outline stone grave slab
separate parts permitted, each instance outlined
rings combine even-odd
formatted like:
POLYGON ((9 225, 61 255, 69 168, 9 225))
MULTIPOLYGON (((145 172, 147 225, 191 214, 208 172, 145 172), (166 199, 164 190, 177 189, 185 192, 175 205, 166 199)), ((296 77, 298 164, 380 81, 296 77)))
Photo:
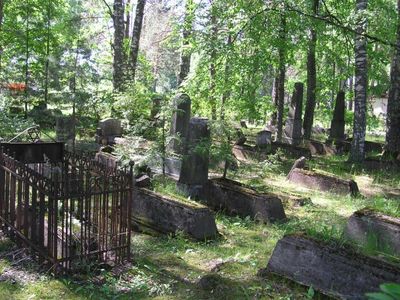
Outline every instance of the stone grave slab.
POLYGON ((316 290, 324 294, 342 299, 347 299, 354 300, 365 299, 365 293, 374 292, 379 291, 379 285, 385 283, 400 283, 400 269, 394 265, 388 263, 381 260, 356 253, 349 247, 338 248, 302 235, 296 234, 284 236, 277 244, 269 261, 267 267, 266 272, 285 277, 298 283, 307 286, 311 286, 316 290))
POLYGON ((396 256, 400 257, 400 219, 385 215, 368 208, 366 208, 355 212, 349 219, 345 231, 346 237, 361 245, 366 245, 369 243, 374 243, 379 251, 387 252, 396 256))
POLYGON ((216 210, 221 210, 226 212, 231 215, 238 215, 242 217, 250 216, 252 219, 266 223, 285 220, 286 217, 282 203, 280 198, 272 194, 261 194, 252 189, 245 186, 238 182, 222 178, 216 178, 208 181, 203 190, 202 198, 209 207, 216 210))
POLYGON ((216 226, 214 216, 208 208, 199 204, 191 202, 185 203, 168 196, 165 196, 147 189, 141 188, 135 188, 132 203, 132 220, 134 227, 140 230, 147 228, 162 233, 174 233, 181 231, 198 240, 210 239, 218 236, 218 232, 216 226))
POLYGON ((294 183, 296 183, 311 189, 315 189, 326 192, 331 192, 336 194, 345 195, 351 194, 353 196, 357 196, 359 192, 358 186, 356 182, 352 180, 346 180, 339 178, 319 173, 312 171, 295 168, 288 175, 288 180, 294 183))

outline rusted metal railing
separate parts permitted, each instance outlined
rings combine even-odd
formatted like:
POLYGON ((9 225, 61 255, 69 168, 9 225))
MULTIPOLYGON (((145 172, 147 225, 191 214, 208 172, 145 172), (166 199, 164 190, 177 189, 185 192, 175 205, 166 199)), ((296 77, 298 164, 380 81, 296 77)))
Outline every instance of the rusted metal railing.
POLYGON ((115 261, 119 262, 130 258, 131 234, 130 222, 131 218, 131 205, 133 182, 132 167, 121 169, 109 167, 97 162, 90 158, 69 153, 65 153, 62 161, 56 162, 24 163, 15 159, 13 155, 0 149, 0 221, 5 232, 30 246, 38 255, 40 259, 50 261, 58 270, 68 270, 73 268, 75 263, 85 260, 115 261))

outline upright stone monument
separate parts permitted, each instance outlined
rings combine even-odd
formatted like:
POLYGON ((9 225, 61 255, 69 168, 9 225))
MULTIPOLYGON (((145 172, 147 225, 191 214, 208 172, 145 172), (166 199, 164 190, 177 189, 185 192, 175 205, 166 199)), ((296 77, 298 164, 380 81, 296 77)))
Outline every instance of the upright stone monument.
POLYGON ((285 127, 285 133, 289 140, 291 144, 296 145, 300 145, 302 138, 302 108, 303 98, 304 84, 300 82, 295 83, 295 87, 291 101, 289 109, 289 115, 285 127))
POLYGON ((263 130, 257 133, 256 142, 256 146, 260 148, 265 148, 269 146, 272 142, 272 132, 267 130, 263 130))
POLYGON ((332 121, 331 122, 330 139, 332 140, 339 141, 343 141, 345 138, 345 95, 344 91, 339 91, 336 100, 334 112, 332 121))
POLYGON ((107 118, 99 122, 99 126, 97 129, 96 138, 96 142, 100 144, 106 145, 113 144, 116 137, 121 137, 123 132, 120 120, 111 118, 107 118))
POLYGON ((179 139, 172 139, 169 145, 169 149, 179 154, 183 153, 186 138, 187 136, 190 118, 191 116, 191 100, 187 94, 180 94, 175 97, 174 102, 174 106, 176 110, 173 115, 171 129, 170 134, 173 136, 179 137, 179 139))
POLYGON ((185 147, 184 152, 178 185, 179 188, 189 196, 193 197, 197 197, 208 180, 209 156, 209 150, 210 132, 208 126, 208 119, 204 118, 192 118, 189 123, 189 129, 187 139, 187 143, 185 147))
POLYGON ((154 121, 156 121, 156 118, 158 114, 159 114, 161 110, 161 106, 162 98, 160 96, 156 96, 152 98, 152 105, 150 119, 154 121))
POLYGON ((60 142, 68 142, 73 140, 74 138, 74 118, 70 116, 60 116, 56 118, 56 125, 55 129, 56 133, 56 140, 60 142))

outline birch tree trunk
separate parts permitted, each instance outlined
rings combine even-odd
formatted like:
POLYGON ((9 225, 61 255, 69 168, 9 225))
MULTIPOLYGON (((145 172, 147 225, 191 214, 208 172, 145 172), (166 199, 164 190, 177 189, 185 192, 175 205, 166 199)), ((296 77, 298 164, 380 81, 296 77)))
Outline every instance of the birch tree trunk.
POLYGON ((187 77, 190 71, 191 53, 189 48, 190 42, 189 40, 192 33, 193 28, 194 10, 193 12, 194 4, 194 0, 187 0, 185 7, 185 15, 183 32, 182 36, 183 42, 181 54, 180 71, 178 77, 178 85, 179 87, 187 77))
POLYGON ((135 80, 136 73, 137 67, 137 63, 139 51, 139 46, 142 28, 144 14, 144 10, 146 2, 146 0, 138 0, 138 2, 136 8, 135 18, 133 30, 132 35, 130 55, 130 66, 131 70, 130 75, 130 81, 134 82, 135 80))
POLYGON ((125 28, 124 23, 124 5, 123 0, 114 0, 113 14, 114 36, 114 40, 113 47, 114 51, 113 64, 113 85, 114 91, 121 91, 123 85, 124 75, 124 49, 123 51, 124 32, 125 28))
MULTIPOLYGON (((307 60, 307 97, 303 124, 304 134, 304 139, 310 139, 311 135, 314 118, 314 114, 316 103, 316 85, 317 81, 316 66, 316 51, 317 35, 316 31, 313 26, 310 31, 310 37, 308 53, 307 60)), ((319 0, 313 0, 312 10, 314 15, 318 15, 319 0)))
POLYGON ((368 0, 356 0, 356 9, 358 21, 357 22, 357 33, 355 39, 355 81, 354 85, 355 89, 355 105, 353 131, 353 138, 350 156, 350 161, 355 162, 362 162, 365 157, 365 147, 366 125, 367 94, 368 84, 367 53, 367 40, 365 36, 367 24, 367 19, 365 15, 367 8, 368 0))
POLYGON ((388 100, 387 111, 387 122, 386 143, 385 150, 391 154, 395 154, 397 155, 400 151, 400 0, 397 1, 398 8, 397 33, 397 46, 394 52, 391 68, 391 81, 388 100))
POLYGON ((284 106, 285 79, 286 77, 286 49, 285 51, 286 43, 286 37, 287 33, 286 22, 286 17, 282 11, 281 19, 280 38, 280 45, 278 53, 279 57, 278 79, 277 86, 276 99, 275 101, 277 105, 277 141, 282 141, 283 128, 284 106))

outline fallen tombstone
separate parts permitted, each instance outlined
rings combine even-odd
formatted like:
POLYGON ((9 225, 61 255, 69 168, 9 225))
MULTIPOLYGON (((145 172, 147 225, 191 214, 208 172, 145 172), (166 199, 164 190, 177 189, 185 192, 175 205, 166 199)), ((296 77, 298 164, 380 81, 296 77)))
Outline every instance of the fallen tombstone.
POLYGON ((298 157, 303 156, 307 158, 311 158, 312 156, 310 150, 306 148, 285 143, 277 142, 273 142, 271 145, 271 152, 275 154, 277 150, 280 149, 287 154, 290 155, 298 157))
POLYGON ((214 217, 211 211, 206 207, 197 203, 190 201, 185 202, 168 197, 144 188, 134 188, 132 211, 132 221, 135 228, 146 232, 146 228, 163 233, 175 233, 181 231, 197 240, 201 240, 215 238, 218 234, 214 217))
POLYGON ((354 212, 349 219, 345 231, 346 237, 364 246, 370 245, 383 252, 386 252, 400 257, 400 219, 388 216, 367 208, 354 212))
POLYGON ((386 170, 390 171, 398 170, 400 167, 400 162, 396 160, 384 160, 382 159, 369 157, 365 159, 362 165, 362 167, 368 170, 386 170))
POLYGON ((365 293, 374 292, 379 290, 379 285, 385 283, 400 283, 400 269, 393 265, 383 261, 356 253, 348 247, 334 247, 325 243, 317 241, 304 235, 294 234, 284 236, 277 244, 269 261, 265 272, 259 272, 260 274, 271 273, 288 278, 302 285, 311 286, 316 290, 324 294, 342 299, 365 299, 365 293))
POLYGON ((263 151, 257 151, 254 147, 247 145, 234 145, 232 149, 232 152, 236 159, 240 161, 254 160, 258 161, 262 161, 266 159, 267 157, 267 153, 263 151))
POLYGON ((113 169, 117 167, 119 160, 117 157, 110 153, 100 151, 95 154, 95 161, 104 165, 109 168, 113 169))
POLYGON ((282 203, 278 197, 272 194, 262 194, 258 193, 254 190, 244 186, 241 183, 222 178, 216 178, 208 181, 208 182, 203 189, 202 200, 204 200, 207 205, 213 209, 226 211, 229 215, 238 215, 242 217, 246 217, 248 216, 255 220, 266 223, 283 220, 287 218, 286 217, 282 203))
POLYGON ((306 148, 307 146, 310 151, 311 155, 331 155, 336 154, 336 149, 335 149, 331 146, 315 140, 307 140, 308 141, 305 141, 306 148))
POLYGON ((294 183, 296 183, 311 189, 317 189, 326 192, 330 192, 342 195, 346 195, 351 194, 351 196, 358 196, 359 192, 358 186, 356 182, 352 180, 346 180, 312 171, 295 168, 288 175, 288 180, 294 183))

